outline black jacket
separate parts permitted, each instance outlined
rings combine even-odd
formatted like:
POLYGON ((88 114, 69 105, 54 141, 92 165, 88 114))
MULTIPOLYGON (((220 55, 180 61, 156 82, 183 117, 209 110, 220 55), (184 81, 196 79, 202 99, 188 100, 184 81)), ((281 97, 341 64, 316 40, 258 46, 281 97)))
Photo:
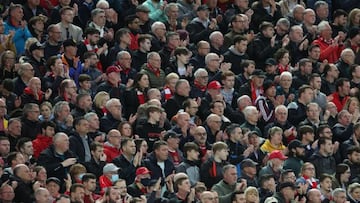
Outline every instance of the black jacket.
POLYGON ((22 121, 22 125, 21 136, 23 137, 27 137, 33 140, 37 137, 38 134, 41 134, 41 127, 39 121, 31 121, 25 118, 22 118, 21 121, 22 121))
POLYGON ((43 166, 46 168, 48 178, 49 177, 57 177, 63 184, 65 178, 66 180, 70 167, 63 167, 61 163, 65 160, 69 158, 76 158, 76 156, 69 150, 64 153, 64 155, 60 155, 55 152, 55 150, 54 145, 51 145, 51 146, 44 150, 40 155, 38 159, 38 165, 43 166))
POLYGON ((135 181, 136 173, 136 168, 133 163, 133 161, 129 162, 124 156, 123 154, 113 159, 113 161, 112 162, 118 167, 120 168, 119 173, 119 178, 126 180, 126 184, 129 185, 135 181))
POLYGON ((163 106, 167 114, 167 117, 170 121, 174 115, 176 115, 179 110, 180 108, 181 110, 183 106, 183 102, 189 97, 185 97, 180 95, 179 96, 176 92, 163 106))
POLYGON ((162 187, 165 183, 165 181, 164 181, 166 177, 175 172, 175 168, 172 162, 168 159, 164 161, 164 174, 163 172, 159 165, 157 164, 157 160, 155 156, 155 153, 151 153, 148 158, 144 160, 144 166, 152 172, 151 175, 151 179, 157 179, 161 178, 162 179, 161 183, 162 187))
POLYGON ((249 57, 246 53, 242 54, 237 51, 232 45, 225 53, 224 56, 224 62, 228 62, 232 64, 231 67, 231 71, 235 73, 235 75, 237 75, 242 74, 244 70, 240 68, 240 65, 243 60, 248 59, 249 59, 249 57))
POLYGON ((93 156, 90 162, 85 162, 85 164, 84 164, 87 170, 87 172, 92 173, 98 178, 102 175, 103 175, 103 168, 106 164, 106 162, 104 161, 96 162, 93 158, 93 156))
POLYGON ((263 34, 259 33, 257 37, 248 45, 247 53, 249 54, 250 59, 254 59, 256 63, 256 68, 264 70, 266 58, 272 58, 277 49, 281 47, 280 43, 275 43, 275 47, 271 47, 271 46, 270 42, 271 38, 266 38, 263 34))
POLYGON ((210 188, 221 180, 222 180, 223 176, 223 167, 229 163, 225 162, 220 162, 222 163, 215 162, 213 158, 210 158, 202 165, 200 170, 201 182, 204 182, 206 187, 209 189, 210 188))
POLYGON ((187 25, 186 30, 189 32, 190 42, 196 44, 200 41, 203 40, 207 40, 209 39, 209 35, 216 30, 211 30, 210 28, 206 27, 200 22, 198 18, 195 18, 187 25))
POLYGON ((331 175, 335 174, 336 170, 336 163, 335 159, 332 155, 326 157, 322 155, 318 152, 315 152, 310 158, 310 162, 315 166, 317 178, 318 176, 319 178, 321 174, 326 173, 331 175))
POLYGON ((10 178, 10 181, 15 181, 17 182, 17 186, 14 190, 15 194, 15 199, 14 197, 13 202, 18 203, 33 203, 35 199, 33 193, 34 195, 34 192, 31 184, 27 183, 26 183, 18 177, 14 176, 10 178))
MULTIPOLYGON (((78 133, 74 132, 70 137, 69 139, 70 143, 69 149, 77 156, 79 162, 84 163, 85 161, 85 148, 82 139, 78 133)), ((87 139, 87 143, 90 149, 90 145, 91 141, 89 137, 87 139)))
POLYGON ((255 33, 259 31, 259 26, 263 21, 271 22, 274 26, 278 20, 282 17, 281 9, 279 5, 276 5, 276 11, 275 11, 273 16, 269 14, 268 13, 266 9, 264 8, 262 3, 260 2, 262 1, 258 1, 253 4, 252 8, 254 12, 254 13, 251 19, 250 29, 253 30, 254 30, 255 33))
POLYGON ((122 120, 118 120, 113 117, 110 112, 108 113, 100 119, 100 131, 103 132, 107 133, 112 129, 117 129, 118 126, 122 120))

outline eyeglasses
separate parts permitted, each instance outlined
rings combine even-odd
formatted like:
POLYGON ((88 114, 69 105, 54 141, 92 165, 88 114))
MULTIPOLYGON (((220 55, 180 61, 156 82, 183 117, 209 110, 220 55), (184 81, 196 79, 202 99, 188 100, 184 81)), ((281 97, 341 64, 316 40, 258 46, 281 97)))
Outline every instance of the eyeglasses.
POLYGON ((197 133, 197 135, 204 136, 208 135, 206 134, 208 133, 197 133))
POLYGON ((199 76, 199 78, 204 79, 208 79, 210 77, 208 76, 199 76))

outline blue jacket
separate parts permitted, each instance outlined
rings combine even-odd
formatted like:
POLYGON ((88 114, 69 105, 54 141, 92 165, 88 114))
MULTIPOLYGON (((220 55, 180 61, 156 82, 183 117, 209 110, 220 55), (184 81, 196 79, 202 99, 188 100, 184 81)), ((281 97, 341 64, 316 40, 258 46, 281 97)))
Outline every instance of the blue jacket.
POLYGON ((14 34, 13 41, 14 43, 16 48, 17 56, 19 56, 25 53, 25 41, 32 36, 27 26, 23 27, 25 28, 20 27, 16 27, 9 22, 11 21, 6 21, 4 27, 4 34, 9 34, 9 32, 13 30, 15 31, 15 36, 14 34))

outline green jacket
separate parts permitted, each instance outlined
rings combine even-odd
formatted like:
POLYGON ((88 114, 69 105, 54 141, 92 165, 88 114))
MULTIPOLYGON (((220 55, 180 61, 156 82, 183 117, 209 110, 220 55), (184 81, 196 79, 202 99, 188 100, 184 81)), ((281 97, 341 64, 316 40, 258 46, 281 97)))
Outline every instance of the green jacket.
POLYGON ((153 88, 163 89, 165 81, 165 72, 161 69, 160 68, 160 72, 159 76, 155 75, 155 73, 148 68, 147 63, 145 63, 142 67, 141 71, 139 72, 147 74, 149 78, 150 87, 153 88))
POLYGON ((226 203, 231 202, 231 197, 233 192, 235 191, 236 187, 237 184, 231 185, 228 184, 223 181, 225 180, 222 180, 216 184, 212 187, 212 190, 217 192, 219 197, 219 203, 226 203))

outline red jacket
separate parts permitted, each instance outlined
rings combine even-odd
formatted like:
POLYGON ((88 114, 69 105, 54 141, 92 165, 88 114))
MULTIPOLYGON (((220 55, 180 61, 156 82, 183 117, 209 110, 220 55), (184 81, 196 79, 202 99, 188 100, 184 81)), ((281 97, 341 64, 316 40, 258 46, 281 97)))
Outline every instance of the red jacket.
POLYGON ((34 157, 37 158, 39 157, 40 153, 51 145, 53 139, 54 138, 39 134, 36 139, 32 141, 34 153, 34 157))
MULTIPOLYGON (((336 46, 332 46, 328 43, 321 37, 320 37, 312 42, 315 44, 320 46, 320 61, 322 61, 326 59, 328 60, 328 63, 333 63, 337 62, 344 47, 341 43, 341 46, 340 44, 336 46)), ((331 41, 333 41, 332 39, 331 41)))
POLYGON ((341 100, 339 95, 338 92, 335 92, 332 94, 333 98, 332 102, 336 105, 338 112, 340 112, 343 108, 345 104, 349 98, 349 96, 346 96, 341 100))
POLYGON ((101 191, 100 192, 101 195, 105 193, 105 189, 112 186, 113 184, 111 180, 107 177, 104 175, 103 175, 99 177, 99 183, 101 191))
POLYGON ((109 144, 105 143, 104 146, 104 153, 106 154, 107 158, 106 162, 109 163, 111 163, 113 159, 120 155, 121 155, 121 149, 118 149, 114 147, 109 144))

